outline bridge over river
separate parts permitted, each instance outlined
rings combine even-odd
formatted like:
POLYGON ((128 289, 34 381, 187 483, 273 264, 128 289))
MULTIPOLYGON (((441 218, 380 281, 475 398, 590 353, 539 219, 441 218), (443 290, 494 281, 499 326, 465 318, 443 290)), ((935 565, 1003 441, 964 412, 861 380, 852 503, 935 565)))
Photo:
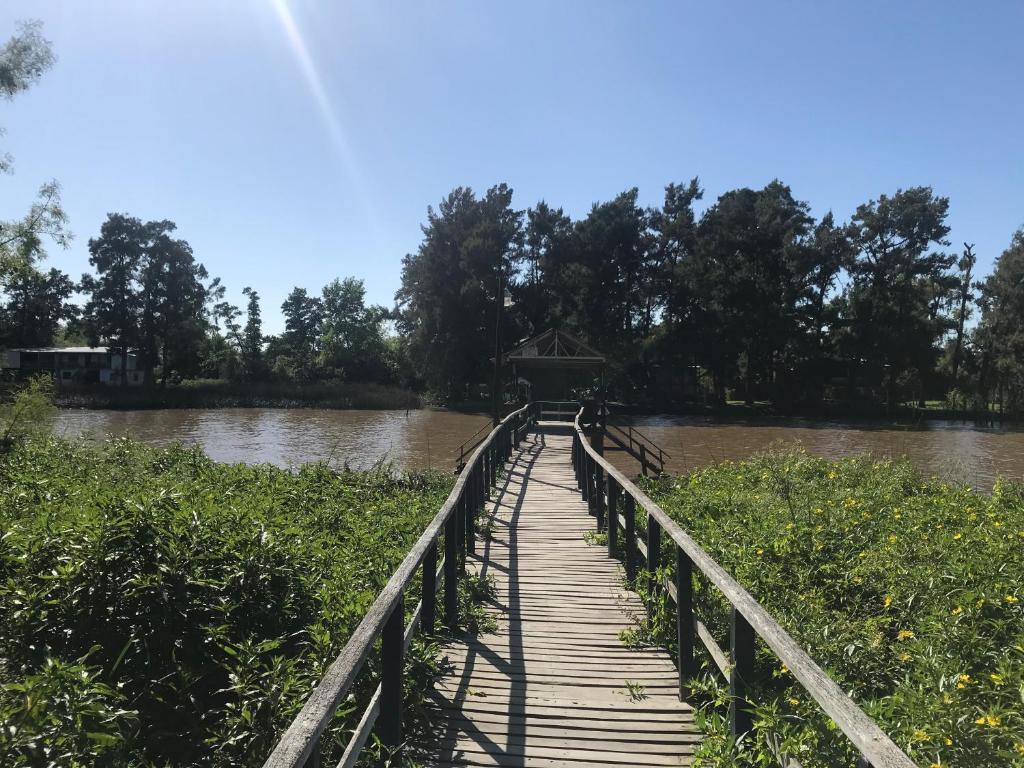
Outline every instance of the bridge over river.
MULTIPOLYGON (((838 727, 836 737, 849 739, 860 756, 859 766, 910 768, 915 764, 863 713, 772 617, 629 479, 602 457, 603 425, 584 425, 579 413, 572 424, 542 421, 540 408, 533 403, 507 416, 470 454, 450 496, 380 595, 265 763, 265 768, 296 768, 321 765, 321 738, 379 642, 381 679, 337 766, 354 766, 374 732, 386 747, 403 745, 403 656, 417 631, 432 637, 440 620, 449 628, 442 647, 446 671, 428 695, 432 725, 429 735, 413 746, 419 759, 431 766, 504 766, 526 768, 581 768, 585 766, 690 766, 700 738, 685 682, 696 674, 694 651, 701 642, 730 685, 730 727, 737 736, 751 729, 750 695, 756 642, 766 645, 838 727), (626 648, 619 636, 647 606, 628 586, 644 570, 654 583, 665 558, 674 559, 674 580, 664 580, 649 601, 671 600, 676 623, 674 654, 656 647, 626 648), (466 571, 492 576, 498 591, 487 609, 496 621, 496 630, 475 635, 458 634, 458 581, 466 571), (693 612, 694 579, 720 590, 732 608, 730 634, 724 649, 693 612), (608 543, 588 544, 586 531, 604 530, 608 543), (419 603, 405 610, 418 583, 419 603), (441 616, 435 615, 440 591, 441 616)), ((777 754, 780 766, 800 766, 793 755, 777 754)))

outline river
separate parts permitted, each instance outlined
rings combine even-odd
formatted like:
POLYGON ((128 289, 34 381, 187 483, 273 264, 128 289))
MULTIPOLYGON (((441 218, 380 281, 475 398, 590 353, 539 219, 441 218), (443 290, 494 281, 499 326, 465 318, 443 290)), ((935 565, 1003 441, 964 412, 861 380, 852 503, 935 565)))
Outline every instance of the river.
MULTIPOLYGON (((60 434, 101 439, 109 435, 128 435, 151 444, 164 445, 177 441, 200 445, 215 460, 227 462, 267 462, 287 467, 321 459, 362 469, 382 460, 400 469, 453 469, 460 444, 488 422, 487 416, 428 410, 251 409, 188 409, 129 411, 68 410, 59 412, 55 428, 60 434)), ((907 456, 921 471, 989 490, 997 477, 1024 480, 1024 431, 1011 428, 984 428, 961 422, 933 421, 914 428, 880 423, 848 423, 794 419, 762 423, 714 421, 703 417, 634 417, 633 424, 670 454, 666 469, 677 472, 724 459, 741 459, 775 445, 801 445, 812 453, 831 458, 866 453, 882 458, 907 456)), ((636 472, 636 464, 615 452, 608 455, 630 473, 636 472)))

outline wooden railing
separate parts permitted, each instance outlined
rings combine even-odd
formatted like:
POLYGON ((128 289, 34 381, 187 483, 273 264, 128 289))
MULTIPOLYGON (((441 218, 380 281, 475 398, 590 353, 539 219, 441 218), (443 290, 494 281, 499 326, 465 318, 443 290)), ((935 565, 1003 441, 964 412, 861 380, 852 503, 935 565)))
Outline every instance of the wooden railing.
POLYGON ((665 460, 671 456, 644 434, 630 425, 622 426, 612 423, 610 419, 605 423, 605 433, 610 440, 636 458, 641 465, 641 474, 647 476, 652 472, 657 475, 663 474, 665 467, 665 460))
MULTIPOLYGON (((662 509, 591 446, 577 415, 574 424, 572 457, 578 488, 597 519, 597 528, 606 530, 609 557, 617 553, 619 529, 624 532, 625 568, 627 580, 636 579, 640 555, 653 585, 661 563, 663 533, 673 542, 675 558, 675 579, 658 585, 676 603, 679 697, 687 695, 686 681, 698 675, 694 660, 695 642, 699 638, 720 671, 728 679, 730 692, 730 732, 737 737, 752 730, 752 713, 748 695, 754 675, 754 637, 759 636, 860 753, 859 767, 868 768, 914 768, 915 763, 866 715, 775 620, 771 615, 685 532, 662 509), (693 585, 694 568, 721 592, 730 606, 730 654, 726 654, 694 612, 693 585), (636 506, 646 514, 647 544, 637 540, 636 506)), ((782 763, 792 765, 797 762, 786 756, 782 763)))
POLYGON ((402 685, 405 652, 418 628, 426 635, 434 635, 436 594, 439 579, 443 579, 443 607, 445 624, 454 631, 458 620, 458 582, 467 551, 474 550, 475 519, 497 477, 499 469, 536 419, 536 408, 531 404, 511 413, 496 426, 471 454, 446 501, 394 573, 264 764, 264 768, 317 768, 320 764, 320 738, 333 719, 340 702, 348 694, 376 642, 381 641, 381 681, 364 712, 338 766, 348 768, 354 765, 373 730, 386 748, 396 748, 403 742, 402 685), (407 626, 405 622, 405 599, 408 588, 422 566, 422 597, 407 626), (437 559, 443 535, 443 561, 439 568, 437 559))
POLYGON ((538 409, 538 419, 543 420, 572 422, 580 408, 579 402, 573 401, 536 401, 536 405, 538 409))

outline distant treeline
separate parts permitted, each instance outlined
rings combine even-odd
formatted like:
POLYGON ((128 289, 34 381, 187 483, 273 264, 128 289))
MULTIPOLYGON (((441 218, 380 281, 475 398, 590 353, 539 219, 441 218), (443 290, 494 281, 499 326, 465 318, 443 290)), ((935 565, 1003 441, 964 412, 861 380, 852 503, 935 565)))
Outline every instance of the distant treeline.
POLYGON ((606 352, 615 363, 610 382, 613 397, 663 406, 694 395, 721 404, 728 397, 794 407, 831 400, 859 400, 892 406, 901 401, 945 400, 952 407, 987 409, 995 402, 1019 412, 1024 400, 1024 230, 1017 232, 989 277, 977 282, 973 246, 951 252, 946 221, 950 201, 924 186, 901 190, 860 205, 845 223, 829 213, 818 222, 779 180, 759 190, 744 188, 724 193, 698 217, 693 206, 704 195, 698 180, 667 186, 661 208, 640 207, 635 188, 594 206, 584 218, 576 221, 544 202, 524 212, 513 209, 511 189, 500 184, 478 199, 470 189, 456 188, 428 217, 420 250, 406 257, 397 302, 397 326, 407 342, 414 369, 430 389, 453 397, 487 376, 499 278, 507 283, 513 303, 504 315, 505 346, 550 326, 569 330, 606 352))
POLYGON ((1020 411, 1024 405, 1024 229, 1016 233, 990 276, 978 281, 973 246, 951 252, 946 221, 949 203, 926 186, 900 190, 859 206, 847 223, 828 213, 818 222, 782 182, 729 191, 697 217, 693 207, 703 194, 697 179, 667 188, 662 208, 640 207, 636 188, 595 206, 579 221, 543 202, 525 211, 513 209, 511 189, 500 184, 479 198, 468 188, 457 188, 429 213, 418 252, 405 256, 395 307, 367 306, 362 280, 334 280, 316 294, 296 286, 281 305, 286 331, 275 336, 263 334, 259 294, 247 286, 245 311, 224 300, 224 285, 209 276, 170 221, 147 222, 112 213, 88 246, 94 272, 76 282, 56 269, 44 272, 30 261, 4 275, 0 346, 38 346, 60 341, 85 341, 136 350, 148 380, 157 384, 190 377, 256 382, 371 382, 431 392, 441 401, 465 400, 490 379, 498 292, 505 291, 502 328, 504 349, 549 327, 562 328, 590 342, 610 357, 609 394, 622 400, 666 406, 686 401, 767 400, 784 408, 840 400, 893 406, 899 402, 937 400, 959 409, 1020 411), (70 301, 76 290, 87 296, 84 308, 70 301))

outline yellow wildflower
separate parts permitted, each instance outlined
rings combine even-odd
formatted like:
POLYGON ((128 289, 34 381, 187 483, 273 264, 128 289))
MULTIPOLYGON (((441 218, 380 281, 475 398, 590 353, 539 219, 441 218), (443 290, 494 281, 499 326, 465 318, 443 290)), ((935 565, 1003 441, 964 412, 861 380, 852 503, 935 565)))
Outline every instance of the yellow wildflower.
POLYGON ((956 606, 951 610, 951 614, 954 615, 958 615, 962 613, 962 609, 960 606, 956 606))
POLYGON ((975 724, 984 725, 994 728, 998 728, 1001 723, 1001 718, 991 715, 984 715, 974 720, 975 724))
POLYGON ((997 685, 1002 685, 1004 681, 1003 675, 995 673, 990 674, 990 679, 997 685))
POLYGON ((796 706, 800 703, 798 699, 791 697, 787 700, 791 705, 796 706))
POLYGON ((890 595, 886 595, 884 599, 884 607, 888 609, 891 605, 893 601, 892 597, 890 595))
POLYGON ((923 741, 929 738, 928 733, 920 729, 916 729, 913 733, 911 737, 913 741, 923 741))
POLYGON ((958 540, 962 538, 962 533, 958 532, 954 534, 953 538, 956 540, 958 540))
POLYGON ((1014 604, 1020 601, 1018 599, 1016 596, 1012 595, 1008 595, 1005 597, 1005 601, 1009 604, 1014 604))
POLYGON ((911 639, 915 637, 914 632, 909 630, 901 630, 896 637, 900 640, 911 639))
POLYGON ((953 745, 953 741, 951 738, 947 737, 943 740, 946 746, 951 746, 953 745))
POLYGON ((763 548, 758 548, 756 551, 757 555, 763 555, 764 551, 763 548))

